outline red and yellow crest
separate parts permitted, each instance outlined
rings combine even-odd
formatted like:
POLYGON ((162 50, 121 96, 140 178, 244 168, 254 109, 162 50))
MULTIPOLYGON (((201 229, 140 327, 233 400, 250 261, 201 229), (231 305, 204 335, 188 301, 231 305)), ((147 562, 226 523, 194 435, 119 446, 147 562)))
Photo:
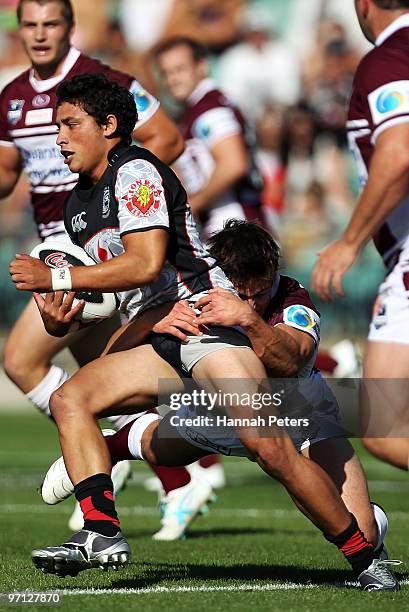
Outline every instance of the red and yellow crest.
POLYGON ((160 191, 156 189, 155 185, 147 179, 143 180, 137 179, 131 185, 125 198, 127 201, 127 208, 134 216, 149 216, 153 214, 158 210, 160 203, 160 191))

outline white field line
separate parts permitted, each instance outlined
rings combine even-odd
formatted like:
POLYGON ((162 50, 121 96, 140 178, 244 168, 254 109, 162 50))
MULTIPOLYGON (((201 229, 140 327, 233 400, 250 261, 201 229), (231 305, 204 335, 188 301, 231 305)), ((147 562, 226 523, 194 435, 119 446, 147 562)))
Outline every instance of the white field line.
MULTIPOLYGON (((222 592, 250 592, 273 591, 300 590, 309 590, 325 588, 345 588, 358 587, 358 582, 344 581, 346 582, 322 583, 272 583, 260 584, 248 583, 214 586, 205 585, 195 586, 177 586, 173 587, 157 586, 138 589, 133 588, 103 589, 69 589, 50 591, 43 591, 47 594, 53 594, 57 593, 62 596, 107 595, 140 595, 176 593, 199 593, 222 592)), ((400 582, 401 586, 405 586, 409 585, 409 580, 405 579, 400 582)))
MULTIPOLYGON (((293 509, 275 508, 267 510, 252 508, 222 508, 212 507, 210 511, 212 517, 253 518, 299 519, 306 520, 304 516, 297 510, 293 509)), ((45 514, 51 512, 64 515, 69 515, 73 512, 71 505, 58 504, 54 506, 50 506, 40 503, 31 505, 23 504, 0 504, 0 514, 45 514)), ((122 506, 118 505, 118 511, 121 516, 152 516, 157 517, 159 508, 146 506, 122 506)), ((394 520, 403 520, 407 521, 409 517, 409 512, 397 511, 392 512, 388 512, 388 518, 394 520)))

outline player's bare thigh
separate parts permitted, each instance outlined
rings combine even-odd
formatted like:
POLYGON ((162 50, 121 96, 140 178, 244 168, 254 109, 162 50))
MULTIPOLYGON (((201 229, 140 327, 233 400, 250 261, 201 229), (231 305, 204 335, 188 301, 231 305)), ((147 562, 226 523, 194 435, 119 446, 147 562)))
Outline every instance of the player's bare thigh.
POLYGON ((36 386, 47 373, 48 365, 53 356, 69 344, 69 336, 62 338, 54 338, 47 333, 35 302, 31 299, 21 315, 14 325, 7 339, 4 350, 4 368, 12 380, 26 393, 36 386))
POLYGON ((63 399, 65 404, 88 412, 96 416, 105 416, 138 412, 138 406, 146 409, 146 403, 151 406, 156 405, 160 381, 169 381, 167 388, 168 393, 183 391, 183 385, 177 373, 169 364, 156 354, 151 345, 143 345, 126 351, 105 355, 83 367, 69 380, 65 383, 57 393, 63 399))

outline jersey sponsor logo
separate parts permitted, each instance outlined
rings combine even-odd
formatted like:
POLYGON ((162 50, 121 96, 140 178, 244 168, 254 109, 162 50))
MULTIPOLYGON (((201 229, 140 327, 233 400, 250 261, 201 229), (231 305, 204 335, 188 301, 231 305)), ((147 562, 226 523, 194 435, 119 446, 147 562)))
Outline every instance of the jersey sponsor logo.
POLYGON ((141 113, 145 111, 149 108, 150 104, 150 100, 148 96, 145 91, 141 90, 140 90, 133 92, 133 95, 138 113, 141 113))
POLYGON ((85 211, 82 212, 74 216, 71 221, 72 227, 73 232, 79 233, 79 232, 87 228, 87 222, 83 219, 86 215, 85 211))
POLYGON ((50 103, 51 99, 49 95, 45 94, 38 94, 33 98, 32 103, 33 107, 36 108, 42 108, 47 107, 50 103))
POLYGON ((25 100, 10 100, 9 102, 7 115, 8 121, 11 125, 16 125, 20 121, 22 117, 23 109, 25 102, 25 100))
POLYGON ((409 113, 409 80, 405 81, 397 81, 381 86, 368 95, 368 101, 374 124, 377 125, 383 121, 392 117, 409 113))
POLYGON ((46 108, 42 109, 31 110, 26 113, 25 125, 28 126, 47 124, 52 123, 53 117, 53 108, 46 108))
POLYGON ((109 217, 110 211, 110 190, 109 186, 105 186, 103 194, 102 213, 102 218, 105 219, 109 217))
POLYGON ((293 324, 300 328, 309 329, 313 328, 315 326, 315 322, 312 317, 312 311, 306 307, 300 305, 296 305, 288 308, 285 312, 284 322, 293 324))
POLYGON ((48 266, 55 269, 58 268, 64 268, 69 267, 72 265, 65 259, 66 255, 60 252, 53 252, 44 259, 44 263, 48 266))
POLYGON ((130 187, 127 194, 124 198, 127 202, 126 206, 130 213, 137 217, 144 217, 152 215, 159 209, 161 191, 157 189, 153 183, 146 179, 144 180, 136 179, 130 187))

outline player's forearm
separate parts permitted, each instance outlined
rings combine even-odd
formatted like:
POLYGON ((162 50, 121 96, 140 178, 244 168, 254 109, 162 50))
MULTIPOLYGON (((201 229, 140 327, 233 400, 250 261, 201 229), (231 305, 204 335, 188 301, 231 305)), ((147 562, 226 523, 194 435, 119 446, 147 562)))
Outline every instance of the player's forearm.
POLYGON ((228 190, 233 188, 236 182, 246 174, 247 168, 246 166, 227 168, 224 163, 217 163, 214 171, 206 187, 194 196, 198 204, 197 210, 204 210, 208 208, 211 208, 215 200, 223 195, 228 190))
POLYGON ((248 336, 252 346, 253 350, 262 362, 271 376, 278 377, 295 377, 299 369, 299 362, 300 358, 298 345, 293 338, 276 327, 272 327, 255 313, 244 326, 242 325, 248 336))
POLYGON ((168 165, 172 164, 183 152, 184 148, 184 141, 178 129, 175 129, 170 131, 153 134, 150 138, 143 143, 143 146, 148 149, 161 160, 168 165))
POLYGON ((367 184, 359 200, 357 207, 343 236, 344 241, 360 250, 371 237, 390 213, 396 208, 409 193, 409 156, 405 151, 396 156, 386 156, 384 151, 375 151, 372 160, 367 184))
POLYGON ((148 261, 142 258, 138 259, 133 256, 128 256, 126 253, 106 262, 92 266, 74 267, 70 269, 73 289, 78 290, 124 291, 148 285, 154 282, 157 278, 160 272, 162 266, 154 262, 148 261))

